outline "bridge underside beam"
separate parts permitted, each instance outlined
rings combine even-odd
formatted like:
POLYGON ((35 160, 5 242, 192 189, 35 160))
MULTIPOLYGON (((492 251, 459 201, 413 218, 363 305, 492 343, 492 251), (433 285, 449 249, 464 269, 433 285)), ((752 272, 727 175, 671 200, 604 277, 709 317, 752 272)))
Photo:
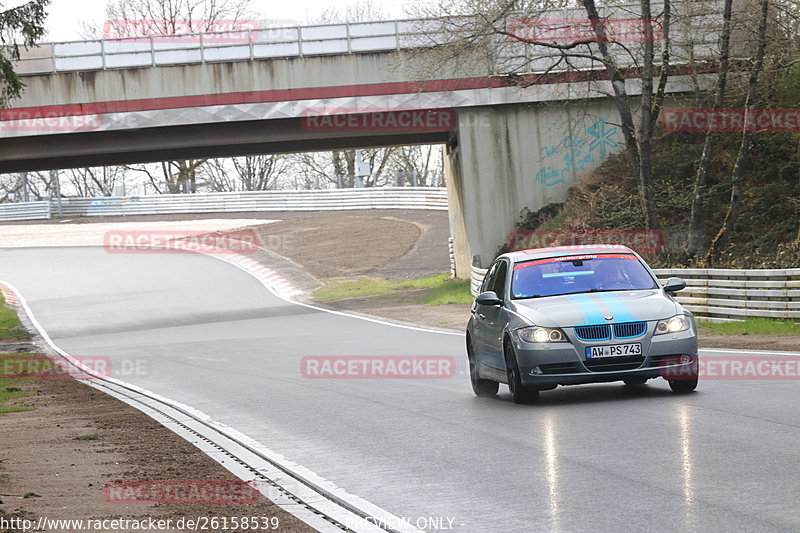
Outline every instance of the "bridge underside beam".
POLYGON ((216 123, 107 132, 92 132, 0 139, 0 173, 35 171, 81 167, 155 162, 169 160, 317 151, 446 142, 452 133, 443 131, 405 132, 359 130, 355 131, 313 131, 302 128, 299 118, 259 121, 216 123))

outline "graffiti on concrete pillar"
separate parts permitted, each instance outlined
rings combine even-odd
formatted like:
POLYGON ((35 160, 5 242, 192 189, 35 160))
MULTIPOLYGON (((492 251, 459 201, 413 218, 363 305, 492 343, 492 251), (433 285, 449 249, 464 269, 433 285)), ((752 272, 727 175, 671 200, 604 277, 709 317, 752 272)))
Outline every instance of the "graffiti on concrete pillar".
POLYGON ((602 117, 585 129, 583 134, 575 136, 566 136, 556 144, 541 147, 539 163, 543 164, 535 176, 538 183, 551 186, 561 183, 566 183, 568 178, 575 172, 581 171, 589 165, 601 162, 609 152, 621 146, 615 139, 619 133, 619 128, 615 126, 609 126, 602 117))

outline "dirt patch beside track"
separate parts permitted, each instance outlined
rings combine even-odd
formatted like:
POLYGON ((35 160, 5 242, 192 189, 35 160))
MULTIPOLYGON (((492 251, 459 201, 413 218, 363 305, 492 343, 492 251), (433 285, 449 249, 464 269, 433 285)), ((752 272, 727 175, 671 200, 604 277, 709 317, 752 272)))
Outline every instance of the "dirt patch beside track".
MULTIPOLYGON (((32 411, 0 414, 0 432, 3 436, 3 445, 0 451, 0 481, 3 510, 9 517, 63 519, 173 518, 173 525, 179 518, 264 516, 279 518, 279 532, 310 532, 314 530, 262 497, 255 503, 227 504, 123 504, 105 501, 103 486, 111 480, 137 481, 192 480, 237 481, 236 477, 194 446, 144 414, 122 402, 73 379, 29 379, 20 386, 31 395, 5 403, 5 407, 16 405, 36 408, 32 411)), ((45 528, 44 531, 62 531, 66 529, 45 528)), ((184 531, 173 527, 170 531, 184 531)))

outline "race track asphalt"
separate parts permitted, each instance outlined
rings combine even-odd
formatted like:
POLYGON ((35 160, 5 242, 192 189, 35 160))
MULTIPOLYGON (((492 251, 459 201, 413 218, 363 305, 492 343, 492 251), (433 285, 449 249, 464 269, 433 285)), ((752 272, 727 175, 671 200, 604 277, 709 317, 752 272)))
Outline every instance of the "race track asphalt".
POLYGON ((274 296, 249 274, 212 257, 190 254, 109 254, 99 247, 0 249, 0 279, 17 287, 57 346, 76 356, 108 356, 120 372, 137 361, 145 371, 113 376, 196 408, 347 490, 414 524, 418 518, 454 518, 452 529, 461 532, 584 531, 800 531, 800 384, 797 380, 703 381, 695 394, 674 395, 662 379, 634 391, 619 384, 566 387, 542 393, 539 404, 524 407, 512 404, 504 386, 498 399, 478 399, 472 394, 467 377, 463 336, 396 327, 289 303, 274 296), (309 379, 302 376, 301 361, 306 356, 453 356, 458 363, 456 375, 445 379, 309 379))

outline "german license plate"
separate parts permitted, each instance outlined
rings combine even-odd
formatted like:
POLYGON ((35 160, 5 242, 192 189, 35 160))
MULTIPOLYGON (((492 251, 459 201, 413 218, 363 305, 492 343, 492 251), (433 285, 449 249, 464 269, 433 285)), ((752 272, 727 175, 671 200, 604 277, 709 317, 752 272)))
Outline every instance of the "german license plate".
POLYGON ((586 358, 618 357, 619 356, 632 356, 641 355, 641 343, 636 343, 634 344, 622 344, 618 345, 596 346, 586 347, 586 358))

